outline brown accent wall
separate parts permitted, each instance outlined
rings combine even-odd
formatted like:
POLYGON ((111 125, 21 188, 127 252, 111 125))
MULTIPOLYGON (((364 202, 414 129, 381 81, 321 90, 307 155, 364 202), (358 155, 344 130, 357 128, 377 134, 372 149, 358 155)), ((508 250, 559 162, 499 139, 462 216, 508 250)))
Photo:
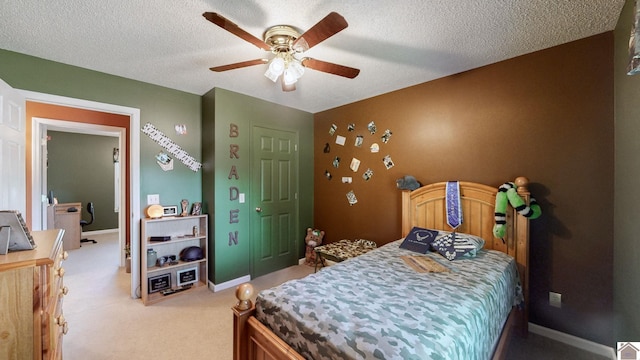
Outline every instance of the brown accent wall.
POLYGON ((395 179, 408 174, 425 183, 452 180, 468 180, 498 185, 522 175, 531 179, 530 191, 542 206, 543 216, 531 222, 531 322, 603 344, 612 345, 613 162, 614 146, 613 34, 609 32, 383 95, 315 114, 314 141, 314 226, 325 231, 328 243, 344 238, 367 238, 382 244, 400 238, 400 193, 395 186, 395 179), (562 293, 563 307, 559 309, 548 306, 548 291, 562 293), (361 161, 358 172, 350 171, 349 164, 354 156, 361 161), (352 189, 359 201, 350 207, 346 195, 352 189), (395 166, 387 170, 381 160, 389 154, 395 166), (389 143, 382 143, 381 137, 386 128, 392 132, 389 143), (366 182, 361 176, 368 167, 374 172, 372 178, 366 182), (367 123, 375 121, 377 132, 372 136, 367 129, 367 123), (371 153, 368 148, 374 141, 380 145, 380 153, 371 153), (364 135, 362 147, 354 146, 355 135, 364 135), (335 144, 336 135, 347 137, 345 146, 335 144), (341 183, 342 176, 352 176, 352 184, 341 183), (342 159, 337 169, 332 163, 336 155, 342 159), (337 126, 336 134, 328 134, 333 123, 337 126), (348 124, 355 124, 355 131, 347 131, 348 124), (329 181, 324 172, 329 171, 333 177, 329 181), (331 152, 323 152, 328 142, 331 152))

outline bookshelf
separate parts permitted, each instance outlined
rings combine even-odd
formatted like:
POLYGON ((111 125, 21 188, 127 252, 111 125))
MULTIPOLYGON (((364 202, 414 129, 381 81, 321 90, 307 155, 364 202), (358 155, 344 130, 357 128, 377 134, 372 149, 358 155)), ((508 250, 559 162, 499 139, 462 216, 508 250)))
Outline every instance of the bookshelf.
POLYGON ((199 286, 208 286, 208 265, 207 252, 208 240, 207 215, 199 215, 141 219, 141 297, 144 304, 149 305, 176 296, 188 293, 199 286), (202 250, 203 258, 199 260, 189 261, 180 260, 180 254, 183 249, 198 245, 202 250), (150 249, 154 250, 156 259, 163 259, 165 263, 148 259, 147 253, 150 249), (162 241, 152 241, 152 239, 162 239, 162 241), (181 282, 190 284, 181 286, 181 282), (194 235, 194 228, 198 230, 194 235), (170 259, 174 256, 175 260, 170 259))

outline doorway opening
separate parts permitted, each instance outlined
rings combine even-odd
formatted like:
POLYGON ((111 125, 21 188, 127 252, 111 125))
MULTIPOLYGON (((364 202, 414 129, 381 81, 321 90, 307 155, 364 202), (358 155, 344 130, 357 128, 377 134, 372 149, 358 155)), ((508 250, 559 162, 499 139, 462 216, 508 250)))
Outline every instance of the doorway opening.
MULTIPOLYGON (((121 230, 126 229, 126 219, 121 209, 126 202, 123 191, 126 187, 125 178, 119 175, 125 173, 124 162, 119 162, 119 151, 126 153, 125 129, 100 125, 89 125, 66 121, 38 118, 33 118, 34 123, 38 124, 39 138, 47 140, 42 142, 41 176, 42 192, 48 194, 49 201, 43 202, 42 217, 42 228, 50 228, 53 224, 52 213, 50 204, 54 198, 60 203, 81 203, 80 217, 88 223, 92 218, 89 213, 89 203, 93 204, 94 212, 93 221, 82 228, 83 237, 111 233, 110 238, 116 238, 123 247, 126 242, 125 232, 121 230), (90 234, 83 234, 89 230, 90 234)), ((120 259, 120 253, 113 254, 114 259, 120 259)), ((84 244, 79 243, 72 248, 76 248, 84 244)), ((121 267, 123 263, 121 258, 118 262, 121 267)))
POLYGON ((31 223, 34 230, 41 230, 46 222, 46 215, 43 215, 43 205, 46 201, 46 186, 43 182, 44 157, 42 144, 47 127, 61 129, 72 127, 76 131, 92 131, 97 133, 117 135, 120 139, 121 187, 121 206, 119 218, 120 237, 119 244, 121 265, 124 265, 125 253, 125 244, 130 244, 131 259, 131 298, 139 297, 137 293, 140 285, 139 238, 140 205, 139 146, 140 110, 121 106, 27 91, 20 91, 27 100, 26 113, 28 133, 26 137, 31 139, 31 152, 27 154, 27 164, 32 164, 27 170, 27 210, 32 216, 31 223), (120 120, 109 120, 109 115, 121 116, 120 120))

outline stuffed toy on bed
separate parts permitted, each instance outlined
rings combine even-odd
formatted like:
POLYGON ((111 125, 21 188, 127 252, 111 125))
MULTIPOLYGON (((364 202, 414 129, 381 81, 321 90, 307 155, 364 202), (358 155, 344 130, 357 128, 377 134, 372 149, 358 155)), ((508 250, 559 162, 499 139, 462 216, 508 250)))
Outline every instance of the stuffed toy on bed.
POLYGON ((504 238, 506 231, 506 218, 507 202, 521 215, 531 219, 537 219, 541 214, 541 209, 534 198, 532 197, 528 206, 518 194, 514 182, 507 182, 500 186, 496 195, 495 214, 495 224, 493 229, 493 233, 496 238, 504 238))
POLYGON ((321 245, 325 234, 325 232, 317 229, 308 228, 305 238, 306 247, 305 260, 305 264, 313 266, 315 265, 316 258, 315 247, 321 245))

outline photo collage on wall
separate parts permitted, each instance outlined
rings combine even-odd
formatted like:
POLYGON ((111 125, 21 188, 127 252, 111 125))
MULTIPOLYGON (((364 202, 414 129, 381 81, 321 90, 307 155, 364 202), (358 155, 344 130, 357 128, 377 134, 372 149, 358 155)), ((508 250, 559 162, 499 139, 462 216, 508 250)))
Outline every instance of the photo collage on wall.
MULTIPOLYGON (((335 155, 330 157, 331 161, 331 167, 325 170, 324 174, 327 180, 332 180, 333 176, 332 172, 336 173, 338 172, 345 173, 346 166, 354 173, 361 173, 361 179, 366 182, 372 181, 374 174, 371 166, 375 164, 364 164, 360 159, 353 157, 350 159, 343 159, 340 153, 339 149, 349 146, 354 146, 354 148, 362 148, 365 141, 365 137, 369 137, 373 138, 373 142, 369 148, 370 153, 379 153, 381 148, 376 135, 377 129, 375 122, 371 121, 367 125, 365 133, 357 133, 356 124, 352 123, 348 124, 346 128, 347 133, 355 133, 353 144, 350 144, 347 140, 347 134, 340 133, 340 129, 336 124, 332 124, 328 132, 338 150, 335 155), (343 161, 346 164, 342 165, 343 161)), ((393 133, 390 129, 386 129, 378 139, 383 145, 389 143, 393 133)), ((387 171, 395 165, 390 155, 388 154, 380 158, 387 171)), ((355 191, 351 190, 346 193, 347 202, 351 205, 358 203, 355 191)), ((345 176, 341 176, 341 182, 345 184, 353 184, 354 178, 349 174, 345 176)), ((324 146, 323 152, 327 154, 332 154, 332 145, 328 141, 324 146)), ((356 177, 357 181, 360 177, 356 177)))

